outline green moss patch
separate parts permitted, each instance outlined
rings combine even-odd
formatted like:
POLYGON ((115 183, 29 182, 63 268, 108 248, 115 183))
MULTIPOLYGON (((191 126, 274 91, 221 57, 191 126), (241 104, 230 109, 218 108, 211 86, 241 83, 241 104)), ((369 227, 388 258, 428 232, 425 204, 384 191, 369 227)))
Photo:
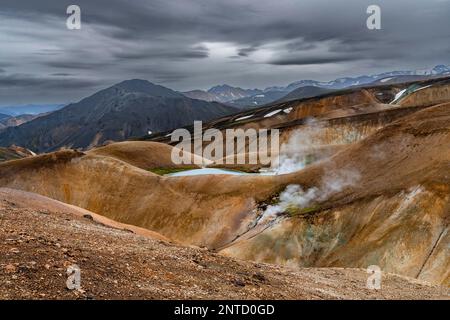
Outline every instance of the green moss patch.
POLYGON ((198 169, 198 167, 177 167, 175 168, 157 168, 149 169, 150 172, 163 176, 164 175, 171 174, 175 173, 189 170, 198 169))

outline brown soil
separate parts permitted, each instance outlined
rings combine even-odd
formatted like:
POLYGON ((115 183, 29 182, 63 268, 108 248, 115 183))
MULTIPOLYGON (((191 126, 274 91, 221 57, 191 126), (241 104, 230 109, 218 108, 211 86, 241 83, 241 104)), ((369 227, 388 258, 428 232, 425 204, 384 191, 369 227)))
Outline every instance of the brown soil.
MULTIPOLYGON (((177 165, 172 162, 171 155, 173 149, 170 145, 155 142, 139 141, 126 141, 128 142, 113 143, 104 147, 94 149, 88 152, 87 154, 111 157, 128 163, 139 168, 146 170, 161 168, 171 168, 186 167, 186 165, 177 165)), ((199 168, 195 165, 191 165, 192 168, 199 168)))
MULTIPOLYGON (((324 146, 334 144, 340 130, 359 128, 364 138, 330 153, 331 157, 292 174, 277 176, 225 176, 161 177, 147 171, 149 167, 167 164, 168 147, 155 144, 130 142, 110 146, 85 154, 68 150, 0 164, 0 186, 33 192, 84 208, 118 222, 148 229, 179 243, 216 249, 233 258, 293 266, 303 273, 302 267, 340 267, 363 268, 377 263, 383 270, 439 284, 450 285, 449 229, 450 199, 450 103, 430 107, 408 107, 328 120, 330 126, 323 131, 324 146), (319 186, 323 180, 345 170, 356 171, 361 178, 357 182, 333 194, 319 204, 316 209, 301 216, 285 216, 273 225, 257 234, 252 230, 262 204, 273 202, 277 195, 290 184, 299 184, 305 189, 319 186), (160 163, 155 150, 163 150, 160 163), (380 114, 392 115, 380 121, 380 114), (413 190, 420 190, 416 196, 413 190)), ((369 97, 367 103, 374 106, 372 99, 366 91, 363 96, 354 93, 355 101, 350 95, 340 102, 350 103, 369 97)), ((433 99, 441 94, 430 94, 433 99)))
POLYGON ((257 263, 244 262, 227 258, 203 249, 183 247, 109 227, 73 213, 74 207, 64 209, 62 204, 55 205, 52 201, 42 197, 29 199, 30 195, 12 191, 0 193, 0 282, 0 299, 437 299, 444 298, 444 289, 406 278, 387 274, 383 276, 382 287, 379 291, 366 289, 367 274, 365 270, 338 268, 308 268, 297 270, 257 263), (66 286, 66 268, 75 264, 81 268, 81 290, 69 290, 66 286), (22 198, 20 203, 14 202, 17 197, 22 198))

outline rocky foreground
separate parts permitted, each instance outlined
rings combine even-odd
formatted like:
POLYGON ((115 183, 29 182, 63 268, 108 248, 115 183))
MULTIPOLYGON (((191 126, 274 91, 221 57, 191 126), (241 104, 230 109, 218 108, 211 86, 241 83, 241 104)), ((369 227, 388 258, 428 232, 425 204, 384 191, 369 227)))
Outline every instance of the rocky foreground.
POLYGON ((412 279, 389 274, 383 275, 382 290, 371 290, 366 288, 368 274, 363 269, 337 268, 306 268, 295 270, 271 265, 234 260, 201 248, 185 247, 162 240, 153 235, 139 235, 134 231, 121 229, 98 222, 89 214, 78 215, 73 213, 74 207, 40 196, 3 189, 0 195, 0 299, 437 299, 444 298, 444 289, 412 279), (81 268, 81 290, 67 290, 67 268, 75 264, 81 268), (28 196, 33 201, 23 201, 28 196))

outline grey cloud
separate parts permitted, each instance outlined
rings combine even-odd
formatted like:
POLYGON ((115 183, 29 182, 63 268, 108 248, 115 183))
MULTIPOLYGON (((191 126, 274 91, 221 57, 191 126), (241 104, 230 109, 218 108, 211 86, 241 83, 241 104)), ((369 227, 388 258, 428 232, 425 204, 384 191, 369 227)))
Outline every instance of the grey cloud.
POLYGON ((8 75, 0 74, 0 95, 2 98, 2 105, 11 104, 42 103, 68 103, 72 101, 77 101, 81 97, 91 94, 103 87, 98 81, 80 78, 69 78, 39 77, 28 74, 10 74, 8 75), (71 96, 67 95, 70 91, 74 94, 71 96), (44 95, 41 93, 48 93, 44 95))
MULTIPOLYGON (((133 1, 113 0, 78 0, 74 2, 81 7, 83 30, 65 30, 66 8, 73 0, 43 0, 33 2, 26 0, 2 0, 1 20, 9 19, 7 24, 0 25, 0 41, 10 43, 9 38, 22 45, 8 45, 0 50, 0 68, 17 75, 14 89, 6 94, 12 102, 21 95, 20 86, 26 86, 32 103, 53 95, 51 79, 43 79, 49 86, 36 84, 36 80, 44 73, 54 80, 80 81, 79 85, 93 83, 97 87, 78 86, 61 94, 62 99, 76 99, 100 86, 105 86, 116 81, 138 77, 165 84, 179 90, 209 87, 218 83, 227 83, 244 87, 260 87, 286 84, 292 81, 308 78, 326 80, 348 75, 342 72, 374 73, 398 69, 431 67, 439 63, 449 64, 450 41, 448 32, 450 25, 448 17, 450 2, 438 0, 377 0, 382 9, 382 31, 370 31, 365 27, 367 6, 373 4, 373 0, 345 0, 341 1, 313 0, 250 1, 246 0, 137 0, 133 1), (209 52, 204 43, 224 43, 235 48, 222 59, 219 52, 209 52), (41 90, 32 95, 29 83, 34 82, 41 90), (32 79, 27 83, 26 74, 32 79)), ((2 72, 3 79, 7 72, 2 72)))
POLYGON ((74 74, 67 73, 52 73, 51 76, 62 77, 74 76, 72 75, 74 74))
POLYGON ((12 74, 8 75, 0 75, 0 85, 2 89, 7 88, 19 87, 24 88, 30 87, 37 88, 49 88, 53 89, 62 88, 70 88, 75 89, 84 88, 88 88, 96 84, 94 81, 74 78, 61 80, 48 77, 36 77, 32 75, 26 74, 12 74))
POLYGON ((269 61, 270 64, 283 66, 286 65, 300 65, 298 66, 307 65, 326 64, 331 63, 335 63, 347 61, 353 61, 361 59, 360 57, 356 57, 351 55, 347 56, 342 55, 340 56, 327 56, 319 57, 315 56, 303 57, 285 57, 279 58, 269 61))
POLYGON ((248 57, 249 55, 257 50, 257 47, 255 46, 251 46, 253 47, 248 47, 242 48, 238 50, 238 56, 243 57, 248 57))
POLYGON ((158 59, 175 59, 179 60, 190 59, 198 59, 207 58, 209 55, 207 49, 200 49, 184 50, 184 49, 172 51, 173 50, 161 51, 153 51, 150 49, 147 50, 130 52, 131 51, 122 52, 118 52, 113 54, 114 57, 120 59, 129 60, 151 59, 149 58, 158 59))
POLYGON ((90 70, 107 66, 112 64, 109 62, 88 62, 76 61, 70 60, 72 61, 48 61, 44 63, 46 66, 61 69, 85 69, 90 70))

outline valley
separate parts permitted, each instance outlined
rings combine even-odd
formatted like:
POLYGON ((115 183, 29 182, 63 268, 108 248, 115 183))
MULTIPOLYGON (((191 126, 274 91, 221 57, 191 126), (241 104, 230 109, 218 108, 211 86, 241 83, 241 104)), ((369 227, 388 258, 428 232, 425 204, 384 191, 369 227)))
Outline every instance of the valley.
MULTIPOLYGON (((19 252, 2 255, 0 275, 6 279, 10 270, 16 270, 14 257, 37 262, 35 266, 50 264, 48 271, 37 268, 58 284, 57 272, 67 263, 77 263, 90 280, 82 293, 65 292, 62 285, 40 284, 34 277, 30 284, 10 280, 9 286, 0 290, 0 297, 35 295, 45 291, 53 297, 140 298, 246 298, 254 299, 280 297, 289 299, 384 298, 445 298, 442 294, 450 284, 449 228, 450 200, 450 79, 444 78, 353 88, 275 104, 220 117, 205 123, 202 129, 215 128, 223 131, 230 128, 276 128, 280 130, 280 161, 270 166, 260 164, 243 166, 219 165, 208 159, 194 163, 209 163, 206 167, 175 165, 170 158, 174 144, 166 131, 104 146, 77 150, 68 148, 0 163, 1 228, 5 251, 16 248, 19 252), (381 292, 366 289, 366 268, 371 265, 379 266, 386 278, 381 292), (120 285, 103 278, 102 271, 107 261, 114 261, 111 273, 123 275, 120 285), (44 249, 59 237, 68 252, 44 249), (36 240, 41 231, 45 240, 19 241, 22 232, 36 240), (66 237, 63 230, 71 230, 66 237)), ((193 152, 191 159, 201 157, 193 152)))

